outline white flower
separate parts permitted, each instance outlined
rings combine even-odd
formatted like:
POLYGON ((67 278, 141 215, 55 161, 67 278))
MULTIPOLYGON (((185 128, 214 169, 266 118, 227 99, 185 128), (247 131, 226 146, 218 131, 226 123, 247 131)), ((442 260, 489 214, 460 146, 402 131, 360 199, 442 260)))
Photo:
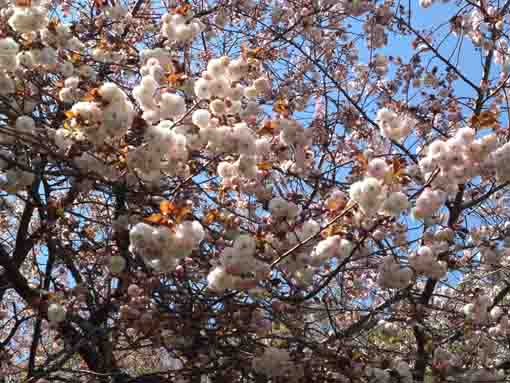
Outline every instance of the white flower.
POLYGON ((209 60, 207 67, 207 72, 211 77, 216 78, 224 76, 226 73, 228 62, 223 58, 216 58, 218 59, 213 59, 209 60))
POLYGON ((193 37, 193 33, 194 31, 190 24, 177 24, 175 28, 175 40, 181 42, 185 42, 191 40, 193 37))
POLYGON ((265 92, 265 91, 269 89, 270 85, 267 78, 265 77, 258 77, 253 83, 253 85, 259 94, 261 94, 265 92))
POLYGON ((109 265, 110 271, 114 274, 118 274, 122 272, 125 269, 126 265, 126 261, 123 257, 119 256, 113 256, 109 258, 109 265))
POLYGON ((0 40, 0 56, 15 56, 18 52, 19 50, 19 46, 14 39, 13 39, 9 37, 1 39, 0 40))
POLYGON ((109 103, 118 102, 123 102, 125 99, 125 95, 123 91, 119 88, 117 84, 108 82, 102 85, 99 89, 99 93, 102 99, 109 103))
POLYGON ((105 14, 115 20, 119 20, 126 16, 128 10, 124 8, 121 5, 117 4, 116 5, 107 7, 105 10, 105 14))
POLYGON ((242 58, 239 58, 235 60, 232 60, 229 64, 227 68, 227 74, 231 81, 238 81, 245 75, 246 71, 246 69, 248 66, 247 62, 242 58))
POLYGON ((16 129, 22 133, 28 134, 32 134, 34 132, 35 128, 35 123, 33 119, 29 116, 21 116, 17 118, 16 123, 16 129))
POLYGON ((338 254, 338 248, 341 240, 339 236, 335 235, 327 238, 319 242, 315 248, 311 255, 312 263, 313 266, 319 266, 323 262, 334 257, 338 254))
POLYGON ((13 15, 9 18, 8 22, 12 29, 19 33, 27 33, 37 31, 45 27, 48 23, 47 11, 44 7, 36 6, 30 7, 15 7, 13 15))
POLYGON ((227 94, 226 96, 232 101, 239 101, 241 100, 244 93, 245 86, 238 84, 234 87, 232 87, 228 89, 227 94))
POLYGON ((235 241, 233 246, 235 250, 239 252, 240 256, 252 256, 255 252, 256 248, 256 244, 255 240, 252 236, 244 234, 245 235, 240 235, 235 241))
MULTIPOLYGON (((70 62, 64 62, 59 64, 59 72, 63 75, 61 76, 67 77, 71 76, 74 72, 74 67, 72 63, 70 62)), ((30 65, 26 65, 27 67, 30 65)))
POLYGON ((223 267, 218 266, 213 269, 207 276, 208 286, 209 289, 216 292, 222 292, 228 288, 231 288, 233 285, 233 280, 231 276, 227 273, 223 267))
POLYGON ((220 99, 216 99, 210 103, 210 109, 212 113, 218 116, 220 116, 224 114, 226 109, 225 103, 221 100, 220 99))
POLYGON ((81 76, 88 79, 94 80, 96 76, 96 73, 94 68, 89 65, 84 65, 80 66, 78 71, 81 76))
POLYGON ((50 304, 47 310, 47 314, 48 318, 49 321, 55 323, 59 323, 65 320, 67 313, 66 309, 61 305, 56 303, 51 303, 53 304, 50 304))
POLYGON ((382 205, 382 209, 387 215, 394 216, 399 216, 402 212, 410 207, 410 204, 407 197, 404 193, 400 192, 394 192, 388 194, 382 205))
POLYGON ((51 66, 57 64, 57 53, 55 49, 51 47, 45 47, 41 50, 40 55, 38 60, 37 60, 40 64, 45 65, 51 66))
POLYGON ((72 109, 71 109, 74 114, 79 116, 85 120, 94 121, 98 122, 101 118, 102 111, 95 103, 86 101, 82 101, 73 105, 72 109))
POLYGON ((61 150, 65 150, 71 146, 73 142, 69 137, 69 132, 67 129, 61 128, 56 130, 53 138, 54 138, 55 143, 61 150))
POLYGON ((194 124, 201 128, 206 128, 209 124, 209 122, 211 117, 210 112, 204 109, 200 109, 195 111, 194 111, 192 115, 192 120, 193 124, 194 124))
POLYGON ((186 110, 185 101, 183 97, 177 94, 168 93, 164 93, 161 97, 160 107, 160 111, 161 117, 166 119, 173 118, 177 118, 183 115, 186 110))
POLYGON ((208 89, 211 97, 216 97, 223 98, 227 96, 229 91, 229 84, 225 77, 217 77, 215 78, 214 78, 208 82, 208 89))
POLYGON ((257 89, 253 86, 249 86, 249 87, 244 88, 244 96, 248 98, 256 98, 258 94, 258 93, 257 89))
POLYGON ((162 226, 154 229, 151 233, 151 240, 161 251, 171 250, 172 247, 174 247, 175 238, 174 237, 174 233, 167 227, 162 226))
POLYGON ((34 61, 32 56, 29 52, 25 51, 18 53, 16 57, 16 61, 18 66, 29 68, 32 68, 34 64, 34 61))
POLYGON ((13 79, 8 75, 4 72, 0 72, 0 95, 5 96, 11 94, 15 92, 15 84, 13 79))
POLYGON ((65 87, 75 89, 77 88, 80 82, 80 80, 78 76, 73 76, 75 77, 69 77, 65 79, 64 84, 65 87))
POLYGON ((354 247, 353 243, 350 241, 345 239, 341 239, 338 248, 337 253, 338 251, 338 257, 343 258, 350 256, 352 251, 353 251, 354 247))
POLYGON ((218 164, 218 166, 217 171, 219 176, 223 178, 229 178, 233 177, 236 173, 236 167, 230 163, 228 162, 222 162, 218 164))
POLYGON ((4 69, 8 71, 15 71, 17 64, 16 56, 18 52, 19 48, 18 44, 11 38, 5 38, 0 40, 0 69, 4 69))
POLYGON ((295 217, 297 214, 297 206, 294 204, 283 199, 283 198, 278 197, 271 200, 269 204, 269 209, 274 217, 295 217))
POLYGON ((199 78, 199 79, 195 81, 194 88, 195 95, 200 99, 208 99, 210 96, 209 85, 209 81, 203 78, 199 78))
POLYGON ((316 234, 320 231, 320 224, 313 220, 307 220, 303 225, 296 233, 299 240, 302 241, 316 234))

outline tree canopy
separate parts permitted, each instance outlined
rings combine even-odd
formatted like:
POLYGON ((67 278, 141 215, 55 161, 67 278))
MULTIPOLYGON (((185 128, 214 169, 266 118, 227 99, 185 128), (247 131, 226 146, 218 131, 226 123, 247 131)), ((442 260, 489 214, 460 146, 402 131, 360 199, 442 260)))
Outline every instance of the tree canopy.
POLYGON ((510 226, 509 42, 510 0, 451 1, 337 0, 0 0, 0 382, 199 383, 378 383, 509 382, 510 226))

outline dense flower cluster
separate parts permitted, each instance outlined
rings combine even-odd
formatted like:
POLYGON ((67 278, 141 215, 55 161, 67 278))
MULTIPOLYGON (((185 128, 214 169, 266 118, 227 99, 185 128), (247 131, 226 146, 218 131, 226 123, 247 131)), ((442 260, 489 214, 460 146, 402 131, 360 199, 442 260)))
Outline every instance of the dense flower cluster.
POLYGON ((405 137, 411 133, 414 128, 416 121, 412 117, 404 115, 402 116, 391 110, 386 108, 383 108, 378 111, 376 118, 377 123, 380 127, 382 136, 390 139, 397 140, 397 141, 405 137))
POLYGON ((45 1, 31 1, 32 5, 28 7, 22 6, 11 8, 12 14, 8 20, 10 27, 14 30, 20 33, 27 33, 39 31, 45 27, 49 21, 47 15, 48 11, 47 7, 49 4, 45 1))
MULTIPOLYGON (((87 140, 100 148, 106 142, 111 142, 125 134, 132 123, 134 116, 133 104, 129 101, 126 95, 116 84, 110 83, 104 83, 93 96, 95 101, 81 101, 74 104, 70 112, 70 119, 67 127, 60 128, 66 130, 57 130, 55 134, 59 139, 55 142, 65 147, 69 145, 69 141, 64 138, 71 137, 77 140, 87 140)), ((76 81, 74 81, 74 86, 68 81, 69 88, 63 88, 72 91, 76 86, 76 81)))
POLYGON ((64 321, 66 317, 67 313, 65 307, 58 303, 51 303, 48 307, 47 313, 49 321, 55 323, 59 323, 64 321))
POLYGON ((360 181, 353 183, 349 191, 350 198, 354 201, 357 202, 364 213, 369 216, 373 215, 379 212, 388 215, 397 217, 410 207, 409 201, 406 195, 400 191, 389 191, 383 184, 384 177, 387 173, 386 165, 383 160, 375 159, 369 163, 368 172, 369 176, 360 181))
POLYGON ((290 358, 290 356, 287 350, 271 347, 266 347, 262 355, 253 359, 252 364, 253 369, 267 376, 275 378, 291 375, 295 372, 295 367, 290 358))
POLYGON ((423 274, 434 279, 440 279, 447 273, 448 267, 446 261, 438 261, 436 252, 431 248, 427 246, 421 246, 415 254, 410 254, 408 260, 410 265, 416 273, 423 274))
POLYGON ((199 34, 204 31, 205 27, 203 23, 197 18, 190 19, 187 17, 180 14, 168 14, 168 13, 162 16, 162 23, 161 34, 166 37, 171 41, 182 42, 188 42, 194 39, 199 34))
POLYGON ((409 285, 413 279, 414 275, 413 269, 409 267, 401 267, 397 261, 392 256, 386 256, 383 260, 379 268, 378 282, 381 287, 390 288, 403 288, 409 285))
POLYGON ((255 239, 247 235, 240 235, 234 242, 232 247, 225 248, 220 258, 220 264, 211 270, 207 278, 209 288, 214 291, 221 292, 227 289, 244 288, 253 288, 259 280, 266 278, 269 272, 269 268, 267 264, 258 260, 254 257, 256 250, 256 244, 255 239))
POLYGON ((409 364, 402 360, 397 360, 394 364, 394 368, 390 370, 391 369, 383 369, 375 367, 374 368, 370 367, 365 370, 365 374, 369 379, 370 382, 379 383, 391 383, 395 376, 400 382, 405 383, 412 383, 413 379, 412 372, 409 364))
POLYGON ((147 182, 158 182, 163 171, 171 175, 178 175, 184 177, 189 176, 189 167, 185 162, 188 157, 187 139, 185 135, 178 133, 177 130, 173 130, 174 123, 170 120, 163 120, 158 124, 150 127, 145 134, 145 145, 129 151, 127 163, 130 169, 136 170, 140 177, 147 182))
POLYGON ((159 271, 173 271, 181 259, 185 258, 191 254, 192 250, 197 248, 205 235, 204 229, 200 223, 196 221, 186 221, 177 225, 174 230, 164 226, 155 227, 144 223, 139 223, 132 227, 130 231, 130 241, 132 251, 140 255, 146 264, 159 271))

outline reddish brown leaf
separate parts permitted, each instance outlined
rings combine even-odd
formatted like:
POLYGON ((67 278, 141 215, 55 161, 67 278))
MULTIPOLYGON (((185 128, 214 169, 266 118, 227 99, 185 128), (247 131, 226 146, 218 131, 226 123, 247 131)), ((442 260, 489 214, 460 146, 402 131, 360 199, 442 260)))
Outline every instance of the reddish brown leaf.
POLYGON ((166 215, 170 215, 175 213, 177 209, 175 205, 169 201, 165 200, 161 202, 159 207, 160 211, 161 214, 166 215))
POLYGON ((155 213, 144 219, 147 223, 161 224, 165 221, 163 216, 162 215, 158 213, 155 213))
POLYGON ((272 164, 269 162, 262 162, 257 164, 257 168, 261 170, 270 170, 272 168, 272 164))

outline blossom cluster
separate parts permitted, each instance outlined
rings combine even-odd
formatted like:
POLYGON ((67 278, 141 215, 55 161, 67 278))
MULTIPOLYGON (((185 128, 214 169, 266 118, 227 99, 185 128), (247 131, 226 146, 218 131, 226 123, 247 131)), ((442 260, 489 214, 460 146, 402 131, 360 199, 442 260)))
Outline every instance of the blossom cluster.
POLYGON ((402 288, 406 287, 410 284, 413 279, 415 274, 410 267, 401 267, 399 263, 395 259, 393 256, 386 256, 383 260, 379 267, 378 272, 378 283, 381 287, 388 288, 402 288))
MULTIPOLYGON (((81 140, 85 139, 100 148, 106 142, 111 142, 125 135, 132 123, 134 118, 134 109, 132 104, 125 93, 117 84, 111 83, 104 83, 93 96, 94 101, 80 101, 74 104, 71 110, 68 125, 61 128, 54 134, 62 139, 56 139, 56 143, 66 147, 70 142, 64 138, 71 137, 77 140, 81 140)), ((71 81, 67 82, 70 86, 71 81)))
POLYGON ((411 369, 408 363, 402 360, 397 360, 393 363, 395 367, 391 370, 389 369, 385 369, 374 367, 367 367, 365 370, 365 374, 369 379, 370 382, 384 383, 388 383, 392 382, 393 376, 395 376, 392 372, 396 373, 398 381, 404 383, 413 383, 413 377, 411 369))
POLYGON ((36 32, 44 28, 49 21, 47 14, 48 14, 48 8, 49 2, 36 0, 31 2, 31 6, 19 6, 8 9, 11 14, 8 20, 9 26, 18 33, 25 33, 36 32))
POLYGON ((498 305, 490 309, 493 300, 489 294, 480 294, 470 303, 463 306, 462 310, 467 319, 478 324, 486 324, 490 322, 496 322, 496 326, 492 327, 489 331, 491 335, 499 335, 507 333, 510 328, 510 322, 508 317, 498 305))
POLYGON ((430 278, 436 279, 440 279, 447 273, 448 267, 446 262, 444 261, 437 260, 437 255, 433 248, 427 246, 423 246, 418 249, 416 253, 410 254, 408 258, 409 264, 413 269, 416 273, 425 275, 430 278))
POLYGON ((74 74, 74 63, 59 59, 59 54, 66 50, 78 52, 84 52, 85 46, 77 37, 72 35, 70 25, 62 23, 50 23, 47 15, 48 11, 47 7, 49 3, 43 4, 38 1, 32 1, 30 6, 13 7, 7 8, 6 12, 11 13, 8 23, 14 31, 29 35, 33 38, 39 38, 42 45, 30 46, 22 48, 10 37, 5 38, 0 40, 0 69, 2 85, 9 85, 0 87, 2 94, 13 93, 14 81, 12 76, 8 74, 20 70, 20 75, 25 70, 32 70, 36 68, 45 71, 56 71, 66 78, 74 74))
POLYGON ((128 153, 127 163, 129 168, 137 171, 141 179, 147 182, 158 182, 161 176, 161 172, 164 171, 168 174, 187 177, 191 171, 186 163, 188 156, 187 137, 174 128, 174 123, 170 120, 162 120, 159 124, 149 127, 147 130, 144 139, 146 144, 132 149, 128 153))
POLYGON ((228 247, 224 249, 220 257, 220 264, 211 270, 207 278, 208 282, 208 286, 212 291, 221 292, 227 289, 244 288, 254 287, 259 280, 266 278, 270 270, 267 264, 255 258, 256 248, 256 241, 251 235, 241 235, 235 239, 232 247, 228 247))
POLYGON ((184 98, 180 95, 176 93, 166 92, 162 92, 162 86, 165 81, 165 74, 167 70, 164 66, 171 66, 171 57, 168 53, 161 50, 154 50, 145 52, 144 57, 146 60, 140 71, 143 76, 140 83, 133 89, 133 95, 136 100, 144 112, 142 116, 148 123, 156 123, 162 120, 177 119, 183 116, 186 111, 186 104, 184 98))
POLYGON ((308 220, 286 235, 286 239, 283 244, 286 248, 292 248, 293 246, 300 245, 298 251, 282 260, 281 265, 282 269, 293 276, 298 285, 305 287, 311 285, 318 269, 332 260, 336 262, 341 263, 354 259, 362 253, 361 249, 356 249, 351 241, 339 235, 334 235, 320 241, 310 241, 305 245, 301 245, 303 242, 315 237, 320 231, 320 226, 316 221, 308 220))
POLYGON ((266 347, 262 355, 255 357, 252 361, 252 368, 256 371, 260 373, 273 378, 284 377, 290 375, 292 375, 295 368, 293 363, 287 350, 273 347, 266 347))
POLYGON ((400 115, 393 111, 387 108, 383 108, 378 111, 376 118, 376 121, 379 126, 381 130, 381 136, 398 141, 403 138, 410 134, 413 130, 416 124, 416 120, 411 117, 407 115, 400 115))
POLYGON ((492 134, 476 139, 474 129, 467 127, 457 130, 455 136, 444 141, 439 139, 433 141, 428 147, 427 154, 419 162, 420 170, 425 180, 431 180, 431 188, 427 187, 417 199, 414 211, 415 216, 420 218, 432 216, 445 202, 449 195, 456 192, 458 185, 466 182, 480 173, 483 168, 495 168, 498 176, 502 178, 506 176, 505 167, 507 166, 504 161, 498 161, 505 158, 507 151, 506 147, 499 148, 496 136, 492 134))
POLYGON ((379 212, 391 216, 398 216, 410 207, 409 201, 406 195, 400 191, 392 191, 385 187, 383 183, 385 175, 389 172, 384 161, 379 159, 374 159, 369 163, 368 170, 368 174, 374 176, 366 176, 363 180, 353 183, 350 188, 349 193, 350 198, 357 203, 361 209, 366 215, 370 216, 379 212))
POLYGON ((318 266, 322 263, 332 258, 336 258, 340 262, 342 262, 353 254, 354 246, 352 242, 338 235, 334 235, 323 240, 319 242, 312 252, 310 256, 310 263, 314 266, 318 266))
POLYGON ((163 225, 155 227, 145 223, 139 223, 132 227, 130 231, 130 246, 133 252, 140 255, 146 264, 158 271, 173 271, 180 260, 190 255, 193 249, 197 248, 204 238, 205 234, 203 227, 198 221, 186 221, 176 225, 175 230, 163 225))
POLYGON ((191 15, 187 16, 176 13, 172 14, 168 13, 162 16, 162 20, 161 35, 165 36, 169 40, 183 43, 191 41, 199 34, 204 31, 205 25, 201 22, 199 18, 191 18, 191 15))
POLYGON ((57 324, 64 321, 67 315, 67 311, 66 309, 62 304, 58 303, 52 303, 48 306, 47 313, 47 317, 50 322, 53 323, 57 324))

